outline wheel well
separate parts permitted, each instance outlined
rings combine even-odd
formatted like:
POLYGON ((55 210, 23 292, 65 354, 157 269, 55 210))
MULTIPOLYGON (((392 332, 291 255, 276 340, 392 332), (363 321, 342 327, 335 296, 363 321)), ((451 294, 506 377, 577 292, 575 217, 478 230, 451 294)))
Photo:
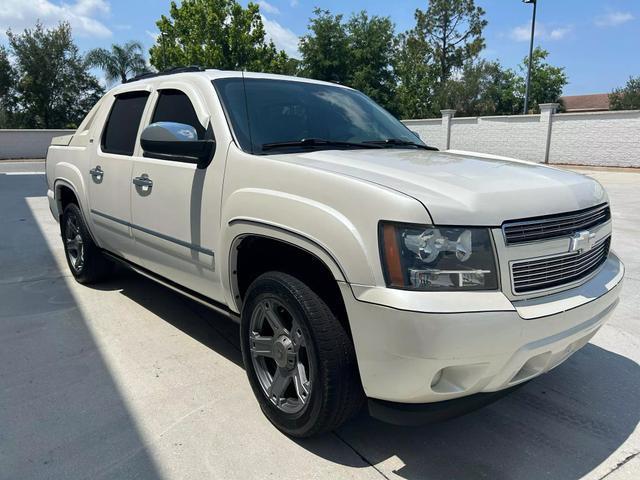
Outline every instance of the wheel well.
POLYGON ((246 292, 253 281, 262 274, 269 271, 279 271, 292 275, 303 282, 323 300, 343 325, 350 336, 351 334, 346 310, 338 284, 330 270, 323 261, 313 254, 296 246, 279 240, 258 236, 249 236, 243 238, 237 249, 236 268, 232 271, 236 277, 239 298, 244 299, 246 292))
POLYGON ((72 189, 63 185, 58 188, 58 192, 57 199, 59 203, 60 207, 60 216, 68 204, 73 203, 79 206, 78 200, 75 194, 72 189))

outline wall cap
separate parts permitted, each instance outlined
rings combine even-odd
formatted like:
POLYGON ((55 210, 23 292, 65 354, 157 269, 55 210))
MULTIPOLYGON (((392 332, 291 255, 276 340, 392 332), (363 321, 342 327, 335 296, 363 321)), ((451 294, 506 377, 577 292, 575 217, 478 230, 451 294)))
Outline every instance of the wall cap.
POLYGON ((542 103, 544 104, 539 104, 539 105, 541 112, 552 111, 550 112, 555 113, 560 105, 559 103, 542 103))
POLYGON ((401 120, 403 123, 408 124, 421 124, 429 122, 435 124, 440 125, 441 123, 441 118, 439 117, 437 118, 415 119, 405 119, 401 120))
POLYGON ((43 132, 47 133, 68 132, 72 133, 77 131, 73 129, 0 129, 0 133, 11 132, 11 133, 15 132, 26 133, 43 132))

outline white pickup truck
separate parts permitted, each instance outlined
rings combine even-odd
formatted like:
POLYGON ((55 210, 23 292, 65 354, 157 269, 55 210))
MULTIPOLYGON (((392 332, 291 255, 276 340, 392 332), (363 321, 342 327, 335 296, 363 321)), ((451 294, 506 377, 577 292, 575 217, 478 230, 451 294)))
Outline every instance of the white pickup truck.
POLYGON ((608 197, 598 181, 578 174, 523 161, 467 152, 437 151, 362 93, 340 85, 293 77, 225 71, 188 69, 146 76, 114 88, 99 101, 73 135, 56 138, 49 148, 46 167, 50 208, 59 225, 70 270, 81 284, 106 279, 115 260, 240 322, 241 347, 247 376, 262 410, 275 426, 291 436, 305 437, 336 428, 368 403, 370 415, 396 423, 411 423, 450 416, 471 409, 555 367, 588 342, 608 318, 617 304, 625 267, 610 249, 612 226, 608 197))

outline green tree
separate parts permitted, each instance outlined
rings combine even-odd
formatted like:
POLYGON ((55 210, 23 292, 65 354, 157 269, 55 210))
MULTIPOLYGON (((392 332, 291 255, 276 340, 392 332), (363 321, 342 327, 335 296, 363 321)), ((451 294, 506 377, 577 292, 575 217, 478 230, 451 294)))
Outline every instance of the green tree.
POLYGON ((364 11, 353 15, 345 22, 342 15, 333 15, 329 11, 316 8, 310 21, 309 34, 301 38, 300 49, 302 56, 302 73, 306 76, 320 80, 332 81, 348 85, 363 92, 385 107, 393 110, 393 102, 395 86, 395 78, 391 67, 394 51, 394 25, 388 17, 370 16, 364 11))
POLYGON ((631 110, 640 109, 640 76, 638 77, 630 77, 628 81, 624 87, 616 89, 609 95, 610 108, 613 110, 631 110))
MULTIPOLYGON (((539 110, 539 104, 558 102, 564 87, 569 82, 564 67, 557 67, 552 65, 546 61, 549 55, 549 52, 537 46, 533 51, 532 62, 531 82, 529 94, 529 111, 534 112, 539 110)), ((517 94, 518 104, 517 109, 521 112, 523 108, 526 83, 528 57, 525 57, 519 68, 521 74, 517 84, 517 94)))
POLYGON ((10 48, 15 59, 16 83, 15 89, 16 115, 19 126, 26 128, 56 128, 77 126, 88 111, 104 93, 96 78, 88 73, 88 65, 79 53, 71 38, 71 29, 68 23, 60 23, 57 28, 45 29, 39 22, 34 29, 26 29, 22 34, 16 34, 11 31, 7 32, 10 48))
POLYGON ((394 112, 398 111, 394 103, 395 87, 395 78, 392 67, 395 36, 393 22, 387 17, 372 16, 370 18, 364 10, 350 18, 346 25, 349 49, 349 63, 347 83, 352 87, 363 92, 387 109, 394 112))
POLYGON ((296 76, 300 74, 301 68, 301 61, 298 59, 284 55, 283 59, 280 63, 279 69, 280 71, 276 73, 287 75, 296 76))
POLYGON ((10 90, 13 85, 14 79, 14 74, 12 66, 9 60, 7 51, 4 46, 0 45, 0 99, 1 99, 8 95, 10 90))
POLYGON ((397 53, 394 66, 399 81, 398 94, 399 110, 408 118, 439 116, 439 109, 451 107, 452 95, 460 95, 461 85, 450 80, 466 66, 473 65, 485 44, 482 34, 487 22, 484 18, 484 9, 475 6, 474 0, 431 0, 426 11, 417 9, 414 14, 416 22, 414 28, 400 35, 396 44, 397 53), (458 92, 449 91, 454 87, 458 92))
POLYGON ((100 68, 105 72, 107 81, 112 82, 119 81, 123 83, 129 78, 147 71, 141 43, 136 41, 131 41, 123 45, 112 44, 111 51, 103 48, 97 48, 88 52, 86 58, 89 65, 100 68))
POLYGON ((316 8, 309 24, 309 33, 300 39, 299 47, 302 57, 301 68, 305 76, 319 80, 346 83, 349 77, 349 57, 351 53, 349 49, 349 41, 346 27, 342 15, 333 15, 327 10, 316 8))
POLYGON ((163 15, 156 23, 160 32, 155 45, 150 50, 150 63, 159 70, 180 66, 197 65, 207 68, 214 68, 234 70, 246 70, 279 73, 292 67, 284 51, 278 51, 272 41, 267 41, 264 27, 258 5, 250 2, 245 8, 235 0, 184 0, 178 5, 175 1, 171 1, 169 17, 163 15))
POLYGON ((9 60, 7 50, 2 46, 0 46, 0 128, 6 128, 10 126, 11 92, 14 86, 15 76, 13 68, 9 60))
POLYGON ((485 13, 483 9, 475 6, 474 0, 430 0, 426 12, 418 9, 415 13, 416 23, 415 32, 425 38, 432 48, 435 62, 437 66, 439 84, 444 85, 451 76, 454 70, 461 68, 470 59, 476 58, 485 45, 482 34, 487 22, 483 17, 485 13))
POLYGON ((433 65, 433 50, 423 36, 418 35, 414 29, 399 35, 396 40, 396 46, 393 64, 394 71, 398 82, 395 101, 401 117, 407 119, 432 117, 438 113, 434 104, 436 80, 435 69, 433 65))
POLYGON ((449 80, 445 90, 445 103, 452 108, 456 109, 459 115, 466 116, 475 116, 509 114, 517 114, 521 99, 516 94, 518 79, 517 75, 511 69, 505 69, 496 61, 479 60, 475 62, 470 61, 464 65, 459 78, 449 80))

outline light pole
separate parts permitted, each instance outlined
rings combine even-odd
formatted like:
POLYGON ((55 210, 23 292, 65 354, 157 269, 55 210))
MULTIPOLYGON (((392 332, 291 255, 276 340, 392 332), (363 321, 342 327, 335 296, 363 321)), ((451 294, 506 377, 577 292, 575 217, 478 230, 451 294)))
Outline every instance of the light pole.
POLYGON ((527 4, 533 4, 533 11, 531 29, 530 47, 529 51, 528 64, 528 72, 527 76, 526 85, 523 114, 527 114, 528 108, 528 103, 531 77, 532 61, 533 50, 535 30, 536 10, 537 4, 537 0, 521 0, 527 4))

